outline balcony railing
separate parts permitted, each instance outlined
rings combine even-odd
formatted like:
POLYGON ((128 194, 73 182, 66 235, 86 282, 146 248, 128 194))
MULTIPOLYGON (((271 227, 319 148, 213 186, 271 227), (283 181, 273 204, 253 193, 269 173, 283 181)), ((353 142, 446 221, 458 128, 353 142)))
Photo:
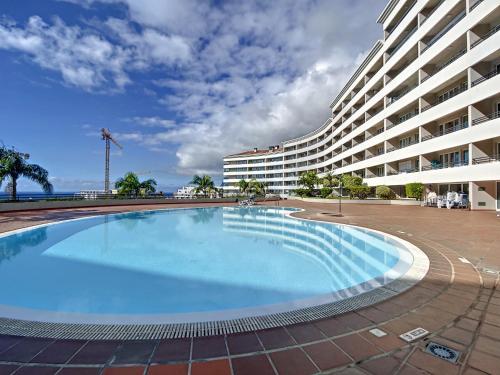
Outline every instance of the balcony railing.
POLYGON ((416 111, 415 111, 408 113, 404 119, 399 120, 399 121, 386 126, 387 131, 388 130, 396 126, 401 124, 406 121, 418 115, 419 114, 418 110, 416 111))
POLYGON ((433 76, 446 67, 455 61, 462 56, 467 52, 467 49, 462 49, 448 60, 445 62, 437 66, 434 71, 427 76, 422 79, 421 82, 422 83, 433 76))
POLYGON ((422 142, 431 139, 449 134, 466 128, 468 127, 468 122, 463 122, 445 130, 424 136, 421 140, 422 142))
POLYGON ((454 26, 464 18, 466 14, 466 13, 465 9, 458 14, 440 31, 433 37, 431 39, 427 44, 425 48, 420 52, 423 53, 439 40, 454 26))
POLYGON ((429 14, 427 14, 426 18, 421 22, 420 26, 422 26, 436 10, 443 4, 445 0, 440 0, 435 6, 429 14))
POLYGON ((499 72, 495 69, 496 70, 491 71, 483 76, 471 82, 471 86, 473 87, 499 74, 499 72))
POLYGON ((371 178, 384 177, 384 175, 382 174, 379 175, 375 174, 370 174, 368 175, 367 175, 363 178, 371 178))
POLYGON ((407 8, 407 9, 404 13, 394 25, 387 29, 385 30, 387 31, 389 35, 396 29, 406 16, 417 2, 416 0, 407 8))
POLYGON ((496 162, 500 161, 500 154, 495 154, 493 155, 481 157, 477 157, 472 159, 472 164, 480 164, 496 162))
POLYGON ((488 115, 485 115, 476 119, 472 120, 472 124, 473 126, 490 120, 495 119, 500 117, 500 111, 496 111, 498 112, 494 112, 488 115))
POLYGON ((404 174, 411 173, 419 172, 419 169, 417 168, 412 168, 410 169, 405 169, 398 171, 389 171, 387 174, 388 176, 404 174))
POLYGON ((471 11, 476 8, 479 4, 483 2, 483 0, 477 0, 476 3, 475 3, 470 7, 470 11, 471 11))
POLYGON ((490 29, 488 32, 481 36, 480 36, 478 40, 471 44, 471 49, 478 45, 493 35, 500 30, 500 24, 499 24, 490 29))
POLYGON ((389 58, 393 56, 405 43, 416 31, 418 28, 416 25, 414 28, 409 31, 406 35, 396 46, 389 50, 388 49, 389 58))
POLYGON ((442 100, 443 101, 436 101, 423 107, 421 110, 421 112, 422 112, 426 111, 433 107, 438 105, 468 90, 468 88, 466 87, 461 87, 455 92, 450 92, 448 97, 447 98, 442 100))
POLYGON ((420 143, 417 141, 413 141, 400 146, 396 146, 388 148, 386 151, 387 153, 391 152, 408 147, 420 143))
POLYGON ((388 101, 387 106, 389 106, 410 92, 417 87, 419 86, 417 85, 412 87, 407 88, 402 91, 397 95, 392 97, 389 97, 390 100, 388 101))
POLYGON ((440 163, 436 163, 429 165, 423 166, 421 171, 436 170, 450 168, 465 166, 468 166, 469 164, 468 160, 463 160, 456 162, 440 163))

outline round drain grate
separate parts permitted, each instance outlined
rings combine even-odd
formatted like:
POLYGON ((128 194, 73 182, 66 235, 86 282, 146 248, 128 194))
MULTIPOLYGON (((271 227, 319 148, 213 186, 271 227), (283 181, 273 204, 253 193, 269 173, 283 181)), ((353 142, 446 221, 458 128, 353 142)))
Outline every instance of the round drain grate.
POLYGON ((458 359, 459 354, 460 353, 455 350, 439 344, 433 343, 431 341, 427 347, 427 351, 433 355, 440 358, 450 362, 455 363, 458 359))

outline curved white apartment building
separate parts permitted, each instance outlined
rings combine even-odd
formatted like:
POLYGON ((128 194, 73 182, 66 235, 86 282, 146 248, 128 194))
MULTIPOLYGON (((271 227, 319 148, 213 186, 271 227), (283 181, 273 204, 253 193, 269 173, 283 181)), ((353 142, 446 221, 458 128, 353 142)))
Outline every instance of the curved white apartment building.
POLYGON ((347 173, 359 176, 370 186, 387 185, 403 195, 403 186, 410 182, 421 182, 432 187, 439 195, 450 191, 463 191, 468 193, 474 209, 500 209, 500 31, 500 2, 496 0, 390 0, 377 21, 383 25, 384 39, 377 41, 364 61, 330 105, 332 116, 318 129, 301 137, 284 142, 267 150, 254 150, 224 157, 224 189, 227 194, 236 193, 238 180, 255 178, 268 184, 270 193, 288 194, 297 188, 298 175, 313 169, 321 175, 331 172, 336 175, 347 173))

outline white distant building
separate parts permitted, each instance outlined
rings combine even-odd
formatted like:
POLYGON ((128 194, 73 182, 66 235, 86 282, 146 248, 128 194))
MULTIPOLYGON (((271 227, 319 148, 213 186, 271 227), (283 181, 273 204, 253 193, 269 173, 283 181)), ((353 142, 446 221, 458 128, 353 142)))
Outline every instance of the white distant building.
POLYGON ((192 199, 196 196, 195 191, 195 187, 193 186, 183 186, 173 193, 174 198, 177 199, 192 199))
POLYGON ((238 192, 238 180, 255 178, 268 184, 271 192, 282 194, 294 193, 300 173, 314 170, 321 177, 330 172, 335 175, 348 174, 362 177, 369 186, 387 185, 400 195, 404 195, 404 185, 411 182, 421 182, 441 196, 450 191, 463 192, 469 195, 472 209, 500 209, 500 31, 500 1, 494 0, 390 0, 378 20, 383 29, 383 40, 377 41, 363 62, 331 104, 331 117, 317 130, 295 139, 285 141, 277 148, 249 151, 224 157, 224 191, 229 194, 238 192))
MULTIPOLYGON (((108 197, 110 193, 107 193, 103 190, 81 190, 80 192, 75 194, 76 196, 83 197, 83 199, 95 200, 96 199, 108 197)), ((116 189, 112 189, 114 190, 111 190, 111 195, 115 195, 118 193, 116 189)))

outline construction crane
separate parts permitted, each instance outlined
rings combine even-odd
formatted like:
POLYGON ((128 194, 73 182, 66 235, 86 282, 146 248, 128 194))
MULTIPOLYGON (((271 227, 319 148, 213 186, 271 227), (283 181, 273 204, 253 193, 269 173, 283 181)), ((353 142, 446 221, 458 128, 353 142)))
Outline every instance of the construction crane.
POLYGON ((112 137, 112 136, 109 130, 109 129, 102 128, 101 131, 102 138, 105 142, 105 176, 104 189, 105 193, 110 193, 111 191, 109 185, 110 184, 109 177, 110 152, 110 142, 112 142, 120 149, 124 148, 112 137))

